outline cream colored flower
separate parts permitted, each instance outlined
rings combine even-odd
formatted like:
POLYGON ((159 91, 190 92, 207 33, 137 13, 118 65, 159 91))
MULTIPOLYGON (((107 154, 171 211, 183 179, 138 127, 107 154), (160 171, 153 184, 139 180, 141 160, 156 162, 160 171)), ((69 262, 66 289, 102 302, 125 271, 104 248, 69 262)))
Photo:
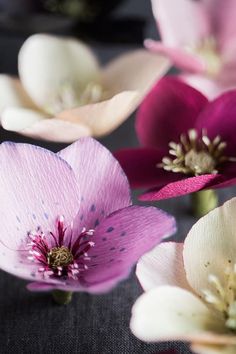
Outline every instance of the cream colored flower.
POLYGON ((236 354, 236 197, 200 219, 192 228, 186 238, 184 244, 179 244, 172 242, 163 243, 155 249, 141 258, 137 267, 137 276, 146 292, 138 299, 133 308, 131 322, 131 330, 141 340, 153 342, 175 340, 191 342, 191 349, 195 352, 201 354, 236 354))
POLYGON ((5 129, 15 131, 28 136, 54 141, 71 142, 82 136, 91 135, 98 137, 108 134, 115 129, 128 118, 157 79, 161 77, 169 68, 169 61, 162 57, 151 54, 145 50, 136 50, 120 56, 101 68, 93 53, 86 45, 75 39, 68 39, 42 34, 37 34, 28 38, 19 51, 18 63, 19 79, 4 75, 0 75, 0 113, 2 125, 5 129))

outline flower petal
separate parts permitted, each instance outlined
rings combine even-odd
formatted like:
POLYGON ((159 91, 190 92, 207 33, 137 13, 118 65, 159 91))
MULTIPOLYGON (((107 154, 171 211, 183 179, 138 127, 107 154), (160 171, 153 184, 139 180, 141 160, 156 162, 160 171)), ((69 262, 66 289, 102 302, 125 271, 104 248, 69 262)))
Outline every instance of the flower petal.
POLYGON ((108 90, 108 94, 112 96, 123 91, 136 91, 140 94, 139 99, 140 101, 158 79, 166 73, 170 67, 169 60, 162 56, 151 53, 146 50, 141 49, 139 50, 131 51, 120 56, 111 61, 108 65, 106 65, 102 71, 102 77, 105 88, 108 90))
POLYGON ((132 188, 142 188, 161 187, 166 184, 174 181, 179 178, 180 178, 179 174, 165 171, 164 169, 157 166, 162 160, 164 154, 158 150, 153 148, 136 148, 134 149, 126 149, 115 152, 114 156, 118 159, 128 178, 132 188))
POLYGON ((169 142, 174 141, 178 142, 181 134, 186 133, 189 129, 194 128, 197 117, 201 111, 207 104, 207 99, 199 92, 174 77, 166 77, 161 79, 145 98, 138 112, 136 123, 137 134, 142 144, 159 148, 161 150, 167 154, 169 149, 168 146, 169 142))
POLYGON ((194 343, 191 345, 191 349, 194 353, 203 354, 235 354, 236 350, 236 346, 230 346, 224 345, 226 346, 218 345, 210 345, 204 344, 194 343))
POLYGON ((146 48, 150 50, 152 52, 164 55, 168 57, 175 66, 183 70, 184 70, 195 73, 200 73, 205 71, 206 69, 206 65, 205 63, 200 57, 188 52, 189 51, 179 48, 175 48, 166 46, 166 45, 161 42, 157 41, 154 41, 150 39, 146 39, 144 43, 146 48))
POLYGON ((76 178, 72 170, 68 164, 56 155, 51 152, 41 148, 25 144, 1 143, 0 148, 0 162, 1 166, 0 183, 0 193, 1 203, 0 210, 1 220, 0 243, 0 267, 8 272, 27 279, 35 280, 38 276, 35 272, 36 267, 34 263, 30 263, 27 258, 26 245, 28 241, 28 232, 36 230, 40 225, 44 231, 55 231, 56 223, 56 218, 60 215, 64 215, 66 223, 70 223, 78 210, 80 197, 76 178))
POLYGON ((214 315, 200 299, 188 291, 177 287, 167 286, 162 286, 145 293, 137 300, 133 307, 130 327, 135 336, 142 340, 154 342, 174 340, 191 341, 212 342, 220 340, 220 335, 211 333, 222 329, 217 317, 214 317, 214 315))
POLYGON ((18 79, 7 75, 1 74, 0 75, 0 90, 1 94, 0 103, 0 114, 7 107, 21 107, 36 108, 34 104, 26 93, 18 79))
POLYGON ((82 192, 82 197, 83 201, 77 217, 79 222, 79 225, 94 229, 105 217, 114 211, 129 206, 131 203, 130 188, 127 178, 124 173, 118 162, 107 149, 95 140, 91 138, 85 138, 79 140, 65 149, 59 152, 58 155, 68 162, 73 169, 78 179, 78 183, 82 192))
POLYGON ((45 119, 38 122, 32 125, 31 126, 20 131, 21 134, 37 139, 40 139, 57 142, 69 143, 73 142, 82 137, 88 136, 92 135, 91 134, 90 128, 84 125, 76 123, 76 124, 69 122, 60 120, 55 118, 50 119, 45 119))
POLYGON ((137 92, 131 91, 128 91, 117 94, 110 99, 98 103, 87 105, 69 110, 64 111, 59 114, 56 118, 78 124, 76 123, 87 125, 92 132, 93 136, 99 137, 108 134, 114 130, 125 121, 138 105, 139 95, 137 92))
POLYGON ((205 129, 209 138, 214 139, 218 135, 222 136, 221 137, 227 144, 225 151, 226 155, 231 156, 236 156, 235 147, 235 141, 236 119, 236 90, 230 91, 223 94, 212 102, 210 102, 200 114, 198 118, 196 123, 196 127, 198 130, 205 129))
POLYGON ((119 210, 107 217, 95 230, 94 239, 95 245, 91 250, 89 254, 91 260, 89 267, 84 276, 85 285, 89 291, 90 286, 100 285, 100 291, 107 291, 112 285, 113 279, 113 285, 121 279, 127 277, 131 268, 140 257, 143 254, 159 243, 162 238, 173 234, 176 229, 174 218, 164 212, 153 207, 144 207, 133 206, 119 210), (108 289, 107 282, 111 280, 111 282, 108 289))
POLYGON ((220 281, 224 282, 225 278, 224 270, 232 264, 232 267, 235 263, 236 245, 235 217, 236 203, 236 198, 233 198, 222 206, 213 210, 213 211, 200 219, 192 228, 187 236, 184 245, 184 250, 183 254, 185 267, 186 271, 186 275, 190 285, 199 293, 204 290, 209 288, 208 275, 211 274, 218 277, 220 281))
POLYGON ((27 289, 31 291, 41 292, 46 291, 51 291, 58 288, 56 286, 55 284, 40 282, 32 282, 27 285, 27 289))
POLYGON ((171 198, 196 192, 200 190, 209 188, 214 187, 223 180, 222 175, 217 174, 210 174, 206 175, 202 175, 193 177, 186 178, 184 177, 177 181, 167 184, 161 188, 155 188, 148 191, 142 194, 139 199, 143 201, 150 201, 166 199, 171 198))
POLYGON ((7 130, 12 131, 20 132, 21 130, 26 128, 26 129, 34 124, 43 120, 48 117, 37 111, 25 108, 17 107, 10 107, 5 109, 2 113, 2 117, 1 121, 3 128, 7 130))
POLYGON ((32 99, 41 107, 45 107, 50 113, 54 113, 53 108, 56 99, 67 88, 78 94, 81 93, 89 82, 97 82, 99 79, 99 71, 96 59, 88 47, 78 40, 68 39, 42 34, 35 34, 28 38, 23 45, 19 53, 18 68, 21 81, 26 90, 32 99))
POLYGON ((158 286, 165 285, 169 285, 176 286, 190 290, 190 288, 187 282, 183 262, 183 243, 168 242, 164 242, 156 247, 151 251, 143 256, 139 261, 137 265, 136 274, 144 290, 148 291, 158 286))
POLYGON ((203 2, 184 0, 179 0, 174 2, 171 0, 152 0, 152 5, 153 13, 160 31, 163 42, 170 46, 182 47, 187 46, 195 46, 199 43, 201 39, 209 35, 210 30, 209 25, 209 19, 205 8, 202 3, 203 2))

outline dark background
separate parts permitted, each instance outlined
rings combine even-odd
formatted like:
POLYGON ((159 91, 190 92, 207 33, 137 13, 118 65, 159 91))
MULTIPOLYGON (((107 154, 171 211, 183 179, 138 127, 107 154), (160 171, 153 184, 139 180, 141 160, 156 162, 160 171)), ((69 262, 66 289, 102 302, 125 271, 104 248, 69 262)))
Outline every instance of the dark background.
MULTIPOLYGON (((121 283, 109 294, 97 296, 82 293, 74 294, 72 303, 67 306, 59 306, 54 304, 49 293, 32 293, 26 290, 25 282, 6 273, 0 272, 0 353, 56 353, 60 354, 75 353, 117 354, 148 353, 156 354, 164 350, 173 348, 184 354, 189 353, 187 345, 175 343, 147 344, 136 339, 130 332, 129 323, 132 305, 142 292, 133 272, 129 279, 121 283)), ((105 63, 120 53, 142 46, 143 37, 157 37, 156 25, 152 15, 150 4, 148 0, 125 0, 110 19, 101 18, 95 29, 86 25, 76 26, 71 21, 54 18, 50 16, 33 15, 26 18, 9 18, 0 15, 0 73, 17 74, 17 54, 23 42, 29 34, 35 31, 50 31, 55 33, 80 35, 91 45, 101 62, 105 63)), ((178 224, 178 232, 175 236, 175 240, 183 240, 195 220, 191 215, 189 208, 189 196, 160 202, 155 204, 176 216, 178 224)), ((122 147, 138 145, 134 130, 134 124, 135 114, 129 120, 109 136, 100 140, 106 147, 113 151, 122 147)), ((13 133, 7 132, 0 129, 0 141, 10 140, 18 142, 26 142, 41 145, 53 151, 58 151, 66 145, 32 140, 13 133)), ((234 196, 236 191, 232 188, 220 192, 220 202, 234 196)))

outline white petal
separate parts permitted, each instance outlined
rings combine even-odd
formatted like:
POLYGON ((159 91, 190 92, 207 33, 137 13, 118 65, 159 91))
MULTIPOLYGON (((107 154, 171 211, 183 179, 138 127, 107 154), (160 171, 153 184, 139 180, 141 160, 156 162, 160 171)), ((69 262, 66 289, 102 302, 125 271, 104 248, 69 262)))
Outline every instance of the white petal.
MULTIPOLYGON (((99 70, 97 61, 89 48, 79 41, 74 39, 68 39, 42 34, 37 34, 28 38, 20 50, 18 64, 21 81, 28 93, 38 105, 47 109, 50 113, 54 113, 55 101, 60 100, 61 95, 67 94, 67 89, 71 93, 79 96, 81 92, 89 82, 99 80, 99 70)), ((73 107, 64 107, 68 109, 73 107)))
POLYGON ((224 273, 225 269, 230 266, 233 266, 236 261, 236 198, 233 198, 222 206, 212 211, 208 214, 200 219, 191 229, 185 241, 183 255, 186 274, 189 284, 198 292, 209 288, 208 276, 211 274, 218 277, 221 282, 225 280, 224 273))
POLYGON ((213 331, 221 329, 218 319, 214 317, 210 311, 201 300, 189 292, 181 288, 166 286, 162 286, 143 294, 136 302, 132 310, 131 327, 132 332, 140 339, 146 341, 166 341, 171 340, 198 341, 214 342, 219 336, 214 336, 213 331))
POLYGON ((2 113, 2 120, 1 120, 3 128, 10 131, 15 131, 17 132, 30 126, 36 123, 37 122, 47 118, 47 117, 40 113, 36 111, 25 108, 17 107, 14 107, 10 108, 6 108, 2 113))
POLYGON ((35 107, 34 103, 33 103, 24 90, 19 80, 18 79, 7 75, 1 74, 0 75, 0 114, 7 107, 26 107, 31 108, 35 107))
POLYGON ((191 289, 190 288, 187 282, 183 262, 183 244, 181 243, 169 242, 165 242, 156 247, 150 252, 144 255, 139 261, 137 265, 136 274, 144 290, 147 291, 161 285, 169 285, 176 286, 187 289, 191 289))

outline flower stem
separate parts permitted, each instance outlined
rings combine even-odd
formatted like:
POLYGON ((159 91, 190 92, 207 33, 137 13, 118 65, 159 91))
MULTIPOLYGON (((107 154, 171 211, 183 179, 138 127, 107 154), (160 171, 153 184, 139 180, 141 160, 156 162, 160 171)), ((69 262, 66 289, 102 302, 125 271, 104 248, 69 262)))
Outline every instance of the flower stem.
POLYGON ((65 305, 70 303, 72 298, 72 292, 59 290, 55 290, 51 292, 53 293, 52 294, 53 298, 56 303, 61 305, 65 305))
POLYGON ((192 194, 192 207, 194 216, 199 217, 203 216, 216 207, 217 207, 218 203, 218 197, 217 193, 213 190, 209 189, 210 190, 203 190, 192 194))

